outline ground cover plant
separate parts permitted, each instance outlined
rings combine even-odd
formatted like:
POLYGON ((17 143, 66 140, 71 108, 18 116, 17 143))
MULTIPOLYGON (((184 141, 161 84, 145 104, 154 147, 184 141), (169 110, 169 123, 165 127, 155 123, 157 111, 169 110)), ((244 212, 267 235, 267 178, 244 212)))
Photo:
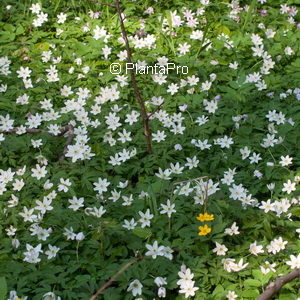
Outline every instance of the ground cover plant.
POLYGON ((185 299, 210 300, 259 299, 300 300, 300 209, 299 205, 300 159, 300 32, 299 1, 265 0, 246 1, 185 0, 149 1, 117 0, 106 3, 86 0, 68 1, 57 0, 23 1, 1 0, 0 43, 0 300, 154 299, 185 299))

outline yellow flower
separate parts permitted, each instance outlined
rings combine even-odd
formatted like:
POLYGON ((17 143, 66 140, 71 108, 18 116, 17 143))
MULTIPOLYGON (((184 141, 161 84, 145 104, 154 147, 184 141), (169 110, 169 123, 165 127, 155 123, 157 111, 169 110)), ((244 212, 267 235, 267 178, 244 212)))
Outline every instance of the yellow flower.
POLYGON ((201 213, 195 218, 198 220, 202 222, 206 221, 210 221, 214 220, 214 216, 212 213, 211 215, 206 213, 202 214, 201 213))
POLYGON ((198 233, 198 235, 203 236, 204 236, 211 232, 211 228, 209 227, 205 224, 204 226, 200 226, 197 228, 201 231, 198 233))

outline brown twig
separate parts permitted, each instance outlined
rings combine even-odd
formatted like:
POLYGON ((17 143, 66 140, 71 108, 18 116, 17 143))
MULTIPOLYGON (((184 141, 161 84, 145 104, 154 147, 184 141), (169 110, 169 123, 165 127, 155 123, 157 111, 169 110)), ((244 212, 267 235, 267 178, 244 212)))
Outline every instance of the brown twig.
MULTIPOLYGON (((40 133, 47 133, 51 134, 49 132, 39 129, 26 129, 26 132, 24 133, 29 133, 33 134, 40 133)), ((4 131, 1 133, 8 134, 12 134, 17 132, 18 130, 18 128, 14 128, 6 131, 4 131)))
POLYGON ((300 268, 298 268, 287 274, 277 279, 269 284, 265 290, 259 297, 257 300, 266 300, 271 299, 271 297, 278 293, 282 286, 298 277, 300 277, 300 268))
MULTIPOLYGON (((62 154, 59 158, 60 161, 64 159, 66 154, 68 145, 70 145, 72 142, 74 138, 74 127, 71 125, 66 125, 60 129, 60 132, 56 135, 55 135, 49 131, 44 130, 40 129, 28 128, 26 129, 25 133, 32 134, 37 134, 39 133, 48 134, 52 136, 62 136, 66 134, 67 134, 67 140, 65 144, 64 149, 62 154)), ((1 132, 3 133, 6 134, 13 134, 17 132, 18 130, 18 128, 16 127, 9 130, 1 132)))
POLYGON ((146 117, 149 119, 161 108, 164 103, 162 103, 157 107, 156 108, 152 113, 151 113, 146 117))
POLYGON ((119 275, 120 275, 127 269, 132 265, 137 262, 144 258, 143 257, 142 255, 138 255, 136 258, 130 261, 126 264, 120 269, 105 283, 100 287, 97 291, 90 299, 90 300, 94 300, 107 288, 116 280, 119 275))
MULTIPOLYGON (((130 69, 130 75, 133 89, 134 95, 136 99, 137 100, 141 110, 141 115, 143 120, 144 134, 146 138, 147 149, 149 154, 153 153, 152 152, 151 133, 150 127, 149 120, 147 113, 146 107, 139 88, 137 82, 135 75, 135 71, 131 68, 130 69)), ((117 11, 118 16, 120 21, 120 25, 123 38, 125 42, 125 46, 127 55, 127 63, 133 64, 132 63, 132 55, 131 48, 130 48, 127 34, 124 23, 124 20, 122 16, 122 11, 120 5, 120 0, 115 0, 115 4, 117 11)))

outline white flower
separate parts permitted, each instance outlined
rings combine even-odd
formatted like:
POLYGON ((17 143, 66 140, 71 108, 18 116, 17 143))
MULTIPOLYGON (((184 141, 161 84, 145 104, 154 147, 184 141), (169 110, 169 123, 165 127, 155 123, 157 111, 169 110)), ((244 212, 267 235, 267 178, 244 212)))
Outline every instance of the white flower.
POLYGON ((236 62, 231 63, 229 64, 229 68, 236 70, 238 69, 239 64, 236 62))
POLYGON ((134 199, 133 201, 133 196, 131 193, 129 197, 127 196, 122 196, 123 201, 124 200, 122 204, 124 206, 129 206, 133 203, 134 199))
POLYGON ((56 296, 53 292, 48 292, 43 295, 43 300, 61 300, 61 297, 60 296, 56 296))
POLYGON ((164 277, 156 277, 154 280, 155 284, 159 287, 160 287, 167 284, 166 277, 162 278, 164 277))
POLYGON ((228 148, 228 150, 233 143, 234 143, 232 138, 231 138, 226 135, 222 138, 219 138, 214 140, 214 143, 218 145, 220 145, 221 148, 228 148))
POLYGON ((287 182, 283 184, 284 187, 282 189, 283 192, 287 192, 287 194, 289 194, 294 191, 296 190, 296 186, 295 188, 296 183, 292 183, 291 180, 288 180, 287 182))
POLYGON ((256 240, 254 243, 250 244, 249 251, 252 254, 256 256, 260 253, 263 253, 264 252, 263 247, 262 245, 257 245, 257 244, 256 240))
POLYGON ((193 158, 188 158, 187 156, 187 159, 186 157, 187 163, 184 165, 190 169, 196 168, 198 166, 199 162, 199 161, 195 155, 193 158))
POLYGON ((141 283, 138 279, 135 279, 135 280, 131 282, 127 290, 127 291, 131 291, 133 296, 141 295, 142 293, 142 289, 143 285, 141 283))
POLYGON ((241 260, 236 264, 233 265, 232 268, 233 271, 237 272, 245 268, 246 268, 249 263, 247 263, 243 264, 243 259, 239 259, 241 260))
POLYGON ((39 14, 41 10, 41 7, 39 3, 34 3, 36 4, 32 4, 32 6, 28 9, 32 11, 32 13, 37 14, 39 14))
POLYGON ((12 240, 12 246, 15 248, 19 248, 20 244, 19 240, 15 238, 13 239, 12 240))
POLYGON ((147 209, 145 213, 144 213, 140 211, 139 210, 139 214, 141 217, 139 220, 140 223, 142 223, 141 226, 142 228, 146 227, 150 227, 150 222, 154 215, 150 213, 150 209, 147 209))
POLYGON ((290 261, 288 261, 285 263, 291 267, 291 269, 300 268, 300 254, 297 255, 299 256, 290 255, 290 261))
POLYGON ((222 263, 225 271, 226 270, 227 272, 231 272, 233 269, 235 265, 235 259, 229 258, 225 258, 221 261, 222 263))
POLYGON ((153 259, 156 259, 157 256, 163 256, 163 252, 164 246, 158 246, 158 242, 156 241, 154 241, 153 245, 147 244, 146 243, 146 248, 150 251, 148 251, 144 254, 147 256, 152 256, 153 259))
POLYGON ((164 141, 167 136, 166 137, 165 131, 160 131, 159 129, 156 133, 152 133, 152 140, 158 142, 164 141))
POLYGON ((185 298, 188 298, 190 296, 195 296, 195 290, 196 292, 199 288, 198 287, 194 287, 194 283, 196 283, 193 281, 186 281, 182 283, 180 287, 179 293, 180 293, 184 294, 185 298))
POLYGON ((287 166, 291 164, 292 164, 292 162, 293 158, 288 155, 284 157, 284 156, 279 157, 281 158, 281 161, 278 163, 282 166, 287 166))
POLYGON ((100 206, 100 208, 94 207, 87 207, 85 210, 85 214, 93 216, 97 218, 101 218, 104 214, 106 211, 103 206, 100 206))
POLYGON ((178 151, 182 150, 184 148, 179 144, 175 144, 174 147, 175 150, 178 151))
POLYGON ((166 296, 166 288, 164 287, 159 287, 158 292, 158 297, 161 298, 165 298, 166 296))
POLYGON ((102 48, 102 51, 105 59, 107 59, 110 54, 111 54, 111 49, 113 48, 111 48, 106 45, 104 45, 106 46, 102 48))
POLYGON ((137 224, 134 219, 133 217, 130 221, 126 220, 125 218, 124 223, 122 226, 122 227, 128 229, 126 230, 131 230, 135 228, 137 225, 137 224))
POLYGON ((63 235, 66 236, 67 240, 74 240, 76 238, 76 234, 75 234, 73 229, 71 226, 70 229, 66 228, 64 228, 64 232, 63 235))
POLYGON ((167 92, 171 94, 172 95, 173 95, 178 92, 178 90, 179 88, 177 84, 171 83, 168 87, 167 92))
POLYGON ((261 160, 263 159, 259 156, 261 155, 254 152, 250 158, 249 156, 250 164, 252 164, 257 163, 261 160))
POLYGON ((181 286, 180 287, 180 289, 179 293, 185 294, 185 298, 187 298, 190 296, 194 296, 196 291, 200 288, 196 287, 194 287, 195 281, 192 280, 194 276, 194 275, 188 267, 187 269, 185 265, 183 265, 182 264, 181 269, 178 273, 178 275, 180 278, 181 279, 177 281, 177 285, 181 286))
POLYGON ((154 174, 156 175, 156 176, 164 180, 170 180, 171 178, 170 176, 172 173, 170 169, 167 169, 163 171, 160 167, 159 169, 159 172, 154 174))
POLYGON ((171 204, 170 200, 168 198, 166 206, 165 204, 161 204, 162 211, 161 209, 160 214, 167 214, 170 219, 171 215, 171 214, 176 212, 177 211, 173 208, 175 208, 175 204, 171 204))
POLYGON ((191 46, 192 45, 190 45, 186 43, 182 44, 179 44, 178 50, 181 55, 184 55, 189 52, 189 50, 191 46))
POLYGON ((53 246, 49 244, 48 247, 49 250, 45 251, 45 253, 48 257, 46 258, 50 259, 56 257, 56 255, 60 249, 61 248, 59 248, 55 246, 53 246))
POLYGON ((190 268, 188 268, 186 269, 185 265, 182 265, 181 267, 181 271, 178 272, 178 276, 180 277, 180 280, 177 281, 177 285, 181 285, 183 282, 192 280, 194 276, 195 275, 191 272, 190 268))
POLYGON ((289 46, 284 49, 284 53, 289 56, 293 54, 294 54, 294 50, 290 47, 289 46))
POLYGON ((208 91, 211 87, 212 83, 208 81, 206 81, 202 83, 201 86, 201 91, 208 91))
POLYGON ((226 228, 225 230, 225 234, 232 235, 230 236, 234 235, 238 235, 240 232, 238 231, 239 227, 235 224, 237 223, 235 221, 230 228, 226 228))
POLYGON ((10 236, 14 236, 17 230, 17 228, 16 228, 11 225, 10 226, 10 227, 5 229, 7 235, 10 236))
POLYGON ((230 193, 230 198, 234 199, 235 200, 240 200, 248 195, 246 195, 246 191, 245 189, 242 185, 242 184, 237 185, 233 184, 231 188, 229 188, 229 190, 231 194, 230 193))
POLYGON ((179 195, 183 195, 188 196, 192 191, 193 193, 194 188, 190 188, 190 186, 191 182, 187 182, 186 184, 181 184, 177 186, 179 187, 175 189, 174 193, 178 193, 179 195))
POLYGON ((35 209, 41 211, 42 214, 44 214, 48 211, 53 210, 53 207, 51 206, 52 200, 46 197, 44 197, 43 200, 44 201, 36 200, 36 204, 35 209))
POLYGON ((37 178, 39 181, 42 178, 46 176, 47 172, 46 167, 44 166, 41 167, 41 166, 37 164, 36 167, 37 168, 32 168, 31 171, 32 171, 32 175, 30 176, 37 178))
POLYGON ((226 296, 227 299, 230 300, 234 300, 239 296, 233 291, 228 291, 228 292, 226 296))
POLYGON ((261 201, 262 205, 258 207, 263 210, 264 210, 265 213, 268 213, 270 211, 274 211, 274 204, 270 202, 272 201, 269 199, 266 201, 262 201, 262 203, 261 201))
POLYGON ((28 76, 29 78, 32 71, 28 68, 30 67, 20 67, 19 71, 18 69, 17 71, 18 75, 18 78, 26 79, 28 76))
POLYGON ((22 179, 18 180, 20 179, 15 179, 14 183, 13 184, 13 190, 18 191, 20 191, 23 187, 25 184, 24 180, 22 179))
POLYGON ((171 254, 175 251, 173 250, 169 247, 164 247, 163 251, 162 249, 163 256, 169 259, 170 260, 174 259, 173 258, 173 255, 171 254))
POLYGON ((78 241, 82 241, 85 237, 85 235, 81 232, 80 232, 76 235, 75 239, 78 241))
POLYGON ((185 167, 180 167, 180 165, 178 162, 174 165, 172 162, 170 165, 170 169, 173 174, 181 174, 184 168, 185 167))
POLYGON ((25 205, 23 208, 23 212, 20 212, 19 215, 23 217, 25 223, 26 222, 34 222, 38 216, 34 215, 34 209, 28 209, 25 205))
POLYGON ((61 24, 65 22, 67 17, 67 15, 63 13, 59 13, 61 14, 57 15, 57 19, 58 17, 57 23, 61 24))
POLYGON ((25 258, 23 260, 29 263, 37 263, 41 261, 40 257, 39 259, 39 254, 43 252, 41 249, 42 244, 39 244, 35 247, 31 246, 30 244, 26 244, 26 248, 27 250, 28 251, 24 252, 25 258))
POLYGON ((275 254, 285 249, 285 245, 289 242, 283 240, 282 237, 279 237, 277 240, 275 237, 275 239, 271 241, 269 245, 266 246, 268 252, 271 253, 275 254))
POLYGON ((66 192, 68 191, 70 186, 72 185, 69 179, 66 179, 66 180, 62 178, 60 178, 60 184, 58 186, 58 191, 62 191, 66 192))
POLYGON ((218 102, 215 100, 209 101, 205 99, 203 102, 204 106, 205 105, 204 109, 210 113, 214 114, 218 108, 218 102))
POLYGON ((79 198, 78 198, 75 196, 73 196, 73 198, 68 200, 68 201, 71 205, 67 206, 74 211, 76 211, 80 208, 84 206, 84 199, 83 197, 79 198))
POLYGON ((203 116, 198 117, 195 121, 195 123, 196 123, 200 126, 206 124, 209 120, 207 116, 201 115, 203 116))
POLYGON ((99 194, 103 194, 102 193, 107 191, 107 188, 110 184, 111 183, 107 181, 107 179, 98 178, 98 182, 93 183, 95 187, 94 190, 95 192, 96 190, 99 194))
POLYGON ((228 250, 228 248, 224 245, 221 244, 217 242, 216 243, 215 242, 216 246, 213 250, 214 253, 217 253, 217 255, 226 255, 226 253, 228 250))
POLYGON ((266 274, 270 272, 270 271, 275 272, 277 271, 275 270, 276 264, 274 263, 272 264, 267 261, 265 263, 266 266, 264 267, 265 266, 260 266, 261 272, 264 274, 266 274))

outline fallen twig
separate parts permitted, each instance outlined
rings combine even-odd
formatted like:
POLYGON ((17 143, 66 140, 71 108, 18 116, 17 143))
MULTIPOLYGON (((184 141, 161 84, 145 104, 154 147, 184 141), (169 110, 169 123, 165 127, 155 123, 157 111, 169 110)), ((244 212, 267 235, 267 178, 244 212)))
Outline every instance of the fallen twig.
POLYGON ((300 268, 298 268, 287 274, 279 278, 272 282, 266 287, 265 291, 261 294, 257 300, 267 300, 272 298, 275 294, 279 292, 282 287, 287 283, 293 280, 298 277, 300 277, 300 268))
MULTIPOLYGON (((49 131, 44 130, 40 129, 28 128, 26 129, 25 133, 32 134, 36 134, 40 133, 44 134, 48 134, 52 136, 62 136, 66 134, 67 134, 67 141, 66 141, 62 155, 59 158, 59 160, 63 160, 68 149, 67 148, 72 142, 74 138, 74 127, 71 125, 66 125, 60 129, 60 132, 56 135, 49 131)), ((1 132, 3 133, 6 134, 13 134, 17 132, 18 130, 18 128, 16 127, 9 130, 1 132)))
POLYGON ((100 287, 97 291, 90 299, 90 300, 94 300, 107 288, 114 282, 119 275, 120 275, 127 269, 132 265, 137 262, 141 260, 143 257, 142 255, 138 255, 137 257, 126 264, 120 269, 105 283, 100 287))

